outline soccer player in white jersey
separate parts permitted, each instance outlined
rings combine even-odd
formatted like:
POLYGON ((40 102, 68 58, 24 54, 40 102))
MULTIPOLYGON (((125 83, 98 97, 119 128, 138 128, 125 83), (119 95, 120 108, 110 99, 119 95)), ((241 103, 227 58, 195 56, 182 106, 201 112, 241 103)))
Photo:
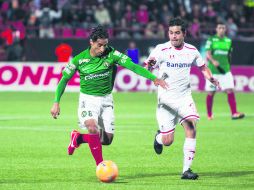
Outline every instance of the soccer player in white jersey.
POLYGON ((191 66, 197 66, 208 80, 212 83, 217 86, 219 85, 218 81, 214 79, 210 71, 205 64, 198 50, 194 46, 184 42, 184 38, 186 35, 186 25, 184 21, 179 18, 172 18, 169 23, 169 30, 168 34, 170 41, 166 42, 167 43, 157 45, 155 49, 151 53, 145 62, 148 68, 159 68, 159 77, 164 79, 169 86, 167 89, 158 88, 158 96, 157 119, 160 130, 156 134, 154 142, 154 149, 157 154, 162 154, 163 146, 170 146, 174 140, 174 133, 176 124, 179 123, 183 126, 186 136, 183 148, 184 155, 182 179, 191 179, 193 180, 198 179, 198 174, 192 172, 190 168, 195 155, 196 147, 196 123, 199 119, 199 115, 196 109, 196 107, 191 94, 190 77, 190 72, 191 66))

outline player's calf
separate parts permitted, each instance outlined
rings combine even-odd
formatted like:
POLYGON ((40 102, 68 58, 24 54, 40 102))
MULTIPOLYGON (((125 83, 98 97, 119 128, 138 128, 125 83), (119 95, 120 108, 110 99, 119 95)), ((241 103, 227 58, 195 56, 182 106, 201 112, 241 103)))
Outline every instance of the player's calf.
POLYGON ((113 139, 113 137, 114 135, 110 133, 105 132, 104 130, 100 129, 100 140, 102 145, 110 145, 112 143, 113 139))

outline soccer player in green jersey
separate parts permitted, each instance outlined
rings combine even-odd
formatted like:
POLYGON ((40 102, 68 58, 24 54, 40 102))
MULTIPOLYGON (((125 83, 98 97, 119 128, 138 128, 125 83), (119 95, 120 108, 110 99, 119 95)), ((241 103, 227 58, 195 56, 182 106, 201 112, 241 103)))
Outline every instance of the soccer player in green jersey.
MULTIPOLYGON (((244 117, 244 114, 237 111, 236 101, 234 91, 234 82, 232 74, 230 70, 230 62, 232 47, 232 40, 225 36, 226 29, 226 25, 223 23, 218 23, 216 29, 216 35, 212 36, 207 40, 205 48, 207 52, 206 55, 208 61, 208 65, 213 75, 219 82, 222 90, 227 93, 229 106, 230 106, 232 119, 240 119, 244 117)), ((206 100, 208 118, 209 120, 213 119, 213 115, 212 110, 214 96, 216 91, 216 87, 208 81, 206 81, 206 90, 208 93, 206 100)))
POLYGON ((82 134, 75 130, 71 132, 71 139, 68 148, 68 154, 72 155, 75 149, 79 147, 83 143, 88 143, 89 147, 97 165, 103 160, 102 151, 102 145, 110 145, 113 139, 114 129, 114 112, 112 92, 116 71, 117 64, 118 64, 144 77, 153 81, 156 86, 160 85, 163 88, 167 88, 167 83, 163 80, 159 79, 149 71, 131 61, 129 57, 121 53, 108 45, 108 32, 101 26, 94 28, 90 36, 90 46, 72 59, 65 68, 62 73, 62 77, 58 85, 56 90, 54 103, 51 109, 51 114, 55 120, 60 113, 60 99, 64 91, 68 81, 69 81, 76 71, 78 71, 80 75, 80 92, 78 114, 81 128, 85 128, 88 130, 88 134, 82 134))

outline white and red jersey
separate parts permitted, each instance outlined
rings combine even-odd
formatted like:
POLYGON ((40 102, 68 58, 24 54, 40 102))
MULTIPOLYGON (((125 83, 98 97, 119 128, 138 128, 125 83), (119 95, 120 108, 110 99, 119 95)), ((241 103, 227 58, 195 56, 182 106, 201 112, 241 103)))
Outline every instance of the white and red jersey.
POLYGON ((204 65, 205 63, 200 54, 198 50, 191 44, 185 43, 182 48, 176 48, 172 46, 170 41, 165 43, 157 45, 151 53, 145 63, 148 63, 149 60, 155 60, 156 64, 152 68, 158 68, 159 72, 158 73, 158 77, 164 79, 170 87, 166 90, 160 87, 158 89, 158 97, 159 99, 163 94, 164 98, 166 95, 170 100, 178 99, 182 97, 191 95, 190 76, 190 70, 192 66, 196 66, 200 67, 204 65))

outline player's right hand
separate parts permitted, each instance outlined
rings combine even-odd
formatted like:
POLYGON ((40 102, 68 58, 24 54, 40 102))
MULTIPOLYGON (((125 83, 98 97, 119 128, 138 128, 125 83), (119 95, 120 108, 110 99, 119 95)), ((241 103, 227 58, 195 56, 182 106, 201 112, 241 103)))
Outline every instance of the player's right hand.
POLYGON ((169 85, 167 84, 165 80, 156 78, 154 81, 153 80, 155 86, 159 86, 158 85, 162 87, 164 89, 168 89, 169 85))
POLYGON ((220 85, 218 80, 213 77, 211 77, 210 80, 210 82, 220 89, 221 89, 220 85))
POLYGON ((147 62, 147 66, 148 70, 151 70, 154 65, 156 64, 156 60, 152 58, 153 59, 151 59, 147 62))
POLYGON ((60 107, 59 103, 55 102, 52 107, 50 111, 53 118, 56 119, 57 119, 57 118, 60 114, 60 107))
POLYGON ((153 66, 156 64, 156 60, 154 59, 152 59, 148 61, 148 65, 152 67, 153 66))

